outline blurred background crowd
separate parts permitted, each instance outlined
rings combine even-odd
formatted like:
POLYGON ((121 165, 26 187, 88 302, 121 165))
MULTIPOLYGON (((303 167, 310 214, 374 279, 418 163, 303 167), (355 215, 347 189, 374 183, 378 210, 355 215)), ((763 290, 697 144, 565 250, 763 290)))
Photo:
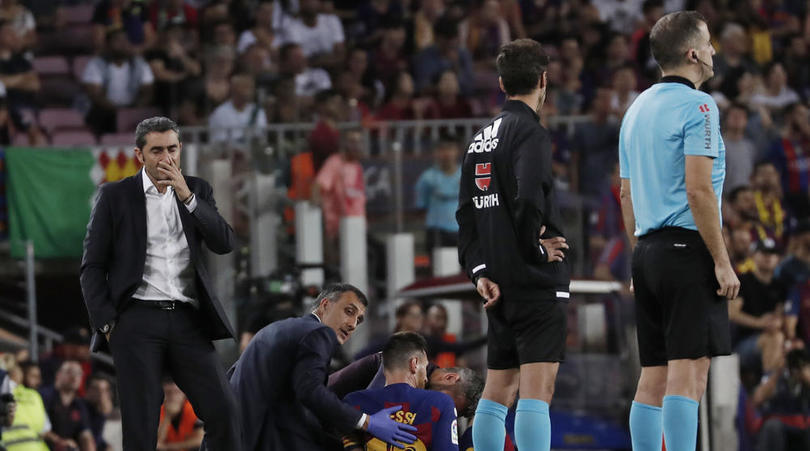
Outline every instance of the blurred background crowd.
MULTIPOLYGON (((713 62, 715 76, 702 89, 712 94, 721 110, 721 128, 727 151, 723 210, 724 236, 742 283, 740 299, 728 303, 742 386, 736 418, 740 449, 789 449, 810 435, 810 271, 810 4, 798 0, 101 0, 1 0, 0 5, 0 145, 8 146, 132 145, 132 124, 148 112, 173 117, 182 127, 205 126, 209 142, 231 143, 242 139, 246 129, 283 124, 314 123, 284 159, 282 183, 290 200, 310 200, 323 209, 326 263, 336 261, 340 217, 366 215, 371 193, 368 133, 392 121, 444 120, 487 117, 496 114, 505 98, 498 88, 494 59, 501 45, 519 37, 540 41, 552 59, 548 69, 549 89, 541 118, 553 134, 553 167, 562 196, 577 199, 579 237, 571 243, 578 251, 577 277, 629 284, 629 251, 620 213, 617 143, 622 116, 638 94, 660 78, 649 48, 649 29, 665 12, 694 8, 707 18, 716 51, 713 62)), ((89 358, 87 329, 59 325, 66 340, 34 365, 23 352, 5 354, 3 364, 11 379, 19 384, 16 401, 53 450, 115 449, 116 401, 112 369, 89 358)), ((414 183, 408 195, 418 236, 417 265, 422 276, 429 274, 431 249, 455 245, 459 165, 469 132, 447 125, 429 138, 430 163, 405 167, 414 183)), ((411 301, 396 310, 396 330, 419 331, 432 338, 432 358, 449 367, 483 342, 477 339, 456 343, 447 333, 447 312, 438 304, 411 301)), ((161 450, 194 449, 202 431, 182 393, 167 380, 161 450)), ((255 331, 272 320, 297 312, 294 304, 254 305, 239 326, 243 347, 255 331)), ((620 302, 632 309, 632 296, 626 287, 620 302)), ((247 226, 236 220, 233 227, 245 237, 247 226)), ((375 339, 368 339, 366 352, 376 351, 375 339)), ((288 207, 283 216, 289 224, 293 215, 288 207)))

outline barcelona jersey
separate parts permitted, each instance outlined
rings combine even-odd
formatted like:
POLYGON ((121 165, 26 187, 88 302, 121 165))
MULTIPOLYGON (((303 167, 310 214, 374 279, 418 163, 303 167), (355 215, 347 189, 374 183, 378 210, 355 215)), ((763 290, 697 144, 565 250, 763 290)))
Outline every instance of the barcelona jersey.
MULTIPOLYGON (((402 409, 392 414, 391 418, 399 422, 409 424, 417 428, 415 434, 418 438, 413 444, 404 446, 405 451, 458 451, 457 417, 453 400, 446 394, 435 391, 418 389, 404 383, 389 385, 383 388, 358 391, 348 394, 342 401, 362 411, 371 414, 383 409, 398 405, 402 405, 402 409)), ((348 449, 355 446, 364 446, 367 451, 386 451, 397 449, 365 432, 362 445, 352 438, 344 438, 344 447, 348 449)))

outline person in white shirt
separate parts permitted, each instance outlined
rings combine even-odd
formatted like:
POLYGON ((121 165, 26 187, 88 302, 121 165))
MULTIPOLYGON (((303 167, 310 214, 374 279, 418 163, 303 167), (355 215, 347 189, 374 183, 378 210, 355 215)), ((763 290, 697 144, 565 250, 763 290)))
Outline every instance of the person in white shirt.
POLYGON ((255 25, 251 28, 242 32, 239 37, 237 45, 237 50, 239 54, 244 54, 249 47, 257 42, 268 50, 276 50, 279 45, 279 40, 273 29, 273 19, 274 1, 270 0, 261 0, 257 6, 255 12, 255 25))
POLYGON ((83 73, 81 80, 90 99, 92 106, 87 116, 87 123, 98 133, 114 132, 116 128, 115 119, 115 110, 120 107, 141 106, 147 105, 151 102, 154 76, 149 65, 142 57, 133 55, 130 44, 124 30, 119 28, 109 31, 106 36, 106 50, 102 56, 95 57, 89 61, 83 73))
POLYGON ((164 375, 170 376, 189 398, 197 415, 205 424, 210 450, 241 451, 241 427, 235 398, 212 340, 235 338, 234 330, 215 294, 203 260, 203 241, 210 252, 227 254, 235 247, 233 230, 217 211, 212 188, 204 179, 183 175, 180 168, 182 146, 177 125, 166 117, 153 117, 140 122, 135 131, 135 154, 143 169, 133 176, 101 186, 87 226, 80 276, 81 287, 94 335, 91 341, 91 351, 97 351, 106 337, 117 371, 123 432, 123 448, 129 451, 154 451, 157 446, 157 433, 163 393, 161 381, 164 375))
POLYGON ((255 92, 255 80, 248 74, 237 74, 231 77, 231 94, 230 99, 222 104, 213 111, 209 118, 209 126, 211 130, 211 140, 215 142, 236 141, 242 141, 251 136, 246 133, 246 129, 261 130, 267 126, 266 116, 263 107, 254 102, 255 92))
POLYGON ((322 0, 300 0, 299 17, 287 20, 284 26, 281 30, 283 43, 297 43, 301 46, 305 56, 309 59, 311 66, 337 69, 345 60, 345 36, 341 21, 337 15, 321 13, 322 7, 322 0))
POLYGON ((307 60, 300 45, 292 43, 289 43, 282 46, 280 50, 280 58, 281 72, 282 76, 295 78, 295 92, 298 97, 311 98, 318 92, 329 89, 333 86, 328 72, 320 68, 312 68, 308 67, 307 60))

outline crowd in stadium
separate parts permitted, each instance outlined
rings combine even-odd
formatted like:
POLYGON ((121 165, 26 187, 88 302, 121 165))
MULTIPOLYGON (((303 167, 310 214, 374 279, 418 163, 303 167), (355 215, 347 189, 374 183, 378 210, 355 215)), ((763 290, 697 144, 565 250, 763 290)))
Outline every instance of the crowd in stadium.
MULTIPOLYGON (((343 141, 337 123, 491 116, 503 102, 493 61, 501 44, 526 36, 541 42, 552 58, 548 71, 549 88, 542 117, 586 115, 570 135, 565 128, 554 130, 554 169, 560 189, 579 194, 585 199, 586 237, 585 277, 629 283, 629 255, 620 210, 617 146, 622 115, 637 95, 657 80, 659 72, 649 50, 649 29, 665 12, 694 8, 706 17, 715 41, 714 78, 704 86, 722 110, 721 127, 727 152, 723 210, 724 237, 741 281, 740 298, 728 303, 743 389, 738 425, 745 449, 774 449, 806 430, 810 395, 810 237, 810 12, 805 1, 783 0, 317 0, 104 0, 99 2, 30 0, 3 0, 0 9, 0 144, 71 145, 77 135, 91 145, 119 132, 115 119, 121 110, 149 107, 177 120, 180 125, 247 128, 276 123, 318 122, 303 152, 324 204, 327 236, 336 236, 336 211, 326 211, 339 202, 364 213, 365 197, 351 190, 329 191, 348 164, 356 170, 346 184, 363 194, 362 171, 350 139, 343 141), (80 121, 50 122, 47 112, 56 109, 80 121)), ((104 441, 116 436, 104 423, 116 424, 115 379, 95 369, 87 353, 88 335, 78 329, 39 365, 28 363, 24 354, 4 362, 12 378, 28 389, 18 401, 30 413, 30 426, 42 431, 50 449, 116 449, 104 441)), ((456 204, 439 201, 458 192, 459 138, 444 134, 436 146, 437 166, 418 180, 417 205, 427 210, 428 245, 455 245, 457 227, 450 215, 456 204)), ((158 450, 196 449, 203 431, 181 391, 167 380, 158 450)), ((397 313, 397 329, 426 333, 431 357, 442 366, 454 366, 455 356, 481 342, 442 346, 441 318, 423 326, 422 318, 442 317, 441 308, 407 302, 397 313)), ((236 136, 212 132, 211 141, 226 141, 236 136)))

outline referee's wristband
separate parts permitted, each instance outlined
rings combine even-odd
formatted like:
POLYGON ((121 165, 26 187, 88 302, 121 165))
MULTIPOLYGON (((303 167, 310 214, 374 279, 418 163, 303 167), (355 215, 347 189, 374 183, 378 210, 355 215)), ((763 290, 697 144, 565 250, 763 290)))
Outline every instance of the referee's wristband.
POLYGON ((369 416, 365 413, 363 413, 360 418, 357 424, 356 425, 356 429, 363 430, 363 428, 368 417, 369 416))

